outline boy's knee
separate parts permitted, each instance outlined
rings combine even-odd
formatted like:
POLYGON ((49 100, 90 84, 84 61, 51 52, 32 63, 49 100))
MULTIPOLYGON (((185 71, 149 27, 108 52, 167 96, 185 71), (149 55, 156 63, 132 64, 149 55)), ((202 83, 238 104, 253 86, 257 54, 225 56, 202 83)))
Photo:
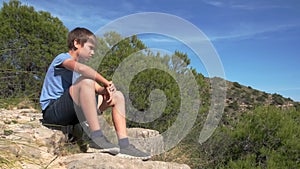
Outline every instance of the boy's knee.
POLYGON ((80 86, 95 87, 95 81, 91 79, 82 78, 84 79, 80 79, 80 83, 79 81, 80 85, 80 86))
POLYGON ((114 99, 119 101, 120 100, 124 100, 125 99, 123 93, 120 91, 116 91, 114 94, 114 99))

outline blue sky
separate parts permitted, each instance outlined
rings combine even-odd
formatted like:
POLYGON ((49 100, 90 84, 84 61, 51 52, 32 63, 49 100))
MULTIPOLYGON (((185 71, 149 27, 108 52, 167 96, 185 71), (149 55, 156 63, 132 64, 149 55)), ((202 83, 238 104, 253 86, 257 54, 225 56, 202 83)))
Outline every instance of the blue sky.
MULTIPOLYGON (((53 16, 58 17, 64 24, 70 30, 78 26, 86 27, 95 32, 100 28, 117 19, 128 15, 143 12, 159 12, 173 15, 183 19, 192 24, 204 33, 213 45, 218 55, 223 66, 226 80, 236 82, 263 91, 270 93, 276 93, 292 99, 296 101, 300 101, 300 14, 300 1, 296 0, 255 0, 251 1, 241 0, 139 0, 63 0, 65 1, 57 0, 41 1, 33 0, 21 0, 22 4, 26 4, 32 6, 37 10, 49 11, 53 16)), ((146 41, 151 39, 151 35, 146 35, 144 37, 147 46, 164 48, 167 50, 188 50, 185 46, 179 43, 175 44, 171 41, 163 41, 161 36, 159 42, 154 43, 157 36, 153 36, 154 42, 146 41)), ((206 76, 205 68, 203 69, 200 62, 193 59, 191 65, 206 76)), ((193 57, 191 51, 185 51, 193 57)))

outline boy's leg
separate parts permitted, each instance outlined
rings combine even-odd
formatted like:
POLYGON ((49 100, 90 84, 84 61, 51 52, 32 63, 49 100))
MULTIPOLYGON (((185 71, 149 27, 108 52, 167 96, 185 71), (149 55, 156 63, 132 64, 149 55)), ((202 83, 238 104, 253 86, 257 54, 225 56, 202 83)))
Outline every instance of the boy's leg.
MULTIPOLYGON (((79 105, 79 106, 82 111, 77 113, 77 114, 82 112, 83 113, 91 131, 91 137, 92 141, 90 143, 89 147, 94 149, 90 150, 92 151, 99 152, 106 152, 114 155, 118 153, 120 151, 118 146, 111 143, 105 137, 100 129, 100 126, 98 118, 97 111, 95 92, 95 83, 93 80, 89 79, 80 78, 74 85, 70 87, 70 94, 75 104, 79 105)), ((79 119, 80 122, 84 119, 79 119)))
MULTIPOLYGON (((114 125, 119 139, 119 143, 121 150, 108 143, 105 137, 99 137, 95 138, 94 143, 100 144, 96 141, 101 142, 102 145, 101 146, 93 144, 93 147, 98 148, 103 148, 103 145, 110 147, 104 150, 112 154, 116 154, 120 151, 124 157, 136 158, 140 158, 146 160, 150 158, 150 155, 141 151, 137 149, 133 146, 129 144, 126 129, 125 104, 125 100, 122 92, 117 91, 111 95, 113 97, 111 102, 107 103, 107 99, 102 97, 102 103, 99 108, 101 112, 110 107, 112 107, 112 114, 114 125), (102 144, 104 141, 106 143, 102 144)), ((93 80, 85 79, 79 79, 70 89, 70 93, 73 99, 76 104, 80 105, 81 108, 90 127, 91 131, 96 131, 100 129, 99 121, 98 121, 96 104, 95 91, 95 83, 93 80)))
POLYGON ((133 145, 129 144, 129 142, 126 129, 125 104, 125 100, 123 95, 120 91, 116 91, 112 96, 113 97, 111 102, 109 103, 106 102, 106 98, 100 97, 99 98, 99 102, 102 103, 99 108, 101 112, 102 111, 103 111, 109 107, 112 107, 112 115, 114 124, 119 141, 120 150, 120 154, 118 154, 118 156, 132 158, 137 158, 145 160, 151 159, 151 155, 147 153, 141 151, 135 148, 133 145))
MULTIPOLYGON (((93 80, 87 79, 79 79, 74 85, 70 87, 70 94, 74 102, 81 107, 82 110, 89 125, 91 131, 95 131, 100 129, 100 127, 97 115, 97 110, 95 94, 95 83, 93 80)), ((106 110, 108 107, 112 107, 112 114, 113 120, 118 137, 121 138, 127 137, 126 129, 125 108, 125 103, 123 94, 118 91, 113 94, 113 98, 111 102, 109 103, 106 102, 106 99, 103 100, 103 97, 99 97, 99 101, 98 102, 102 103, 99 108, 101 112, 102 111, 106 110)))
POLYGON ((75 84, 70 87, 70 94, 74 102, 81 107, 81 111, 82 110, 89 125, 89 127, 92 132, 100 129, 100 125, 97 116, 96 104, 95 93, 95 83, 93 80, 89 79, 85 79, 81 78, 75 84))
POLYGON ((112 96, 113 97, 111 102, 109 103, 107 103, 107 99, 102 96, 99 96, 99 101, 97 102, 101 103, 99 107, 99 110, 102 111, 106 110, 108 107, 112 107, 112 116, 114 125, 117 135, 119 139, 127 138, 126 124, 125 105, 125 100, 123 95, 120 91, 116 91, 112 96))

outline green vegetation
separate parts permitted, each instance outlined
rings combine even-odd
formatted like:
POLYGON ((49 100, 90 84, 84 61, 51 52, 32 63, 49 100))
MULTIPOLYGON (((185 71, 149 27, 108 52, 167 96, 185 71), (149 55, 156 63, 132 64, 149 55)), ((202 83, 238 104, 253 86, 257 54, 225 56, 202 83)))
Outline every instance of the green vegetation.
POLYGON ((299 142, 300 138, 300 133, 298 132, 300 128, 299 121, 299 113, 295 109, 285 110, 284 111, 278 108, 272 107, 258 107, 253 110, 239 116, 240 122, 231 124, 234 128, 220 127, 216 133, 207 143, 209 148, 204 148, 204 152, 212 152, 216 151, 221 153, 216 156, 212 153, 209 158, 214 163, 210 166, 221 168, 268 168, 300 168, 300 146, 299 142), (214 140, 222 140, 221 146, 217 145, 221 143, 214 140))
POLYGON ((0 99, 13 98, 19 98, 24 97, 29 98, 36 102, 39 97, 39 93, 41 88, 43 78, 46 72, 50 62, 54 56, 66 50, 66 37, 68 30, 59 19, 51 16, 50 13, 41 11, 40 12, 36 12, 33 7, 23 5, 18 1, 11 1, 8 3, 3 2, 3 6, 0 12, 0 59, 1 63, 0 74, 0 99))
MULTIPOLYGON (((189 67, 190 61, 187 54, 177 51, 173 54, 163 56, 159 53, 153 53, 134 35, 130 37, 124 38, 116 32, 107 32, 104 37, 98 39, 98 48, 95 56, 87 63, 109 79, 113 79, 118 89, 124 91, 125 76, 118 77, 114 76, 120 65, 131 56, 136 56, 138 62, 128 63, 133 67, 143 70, 135 74, 129 85, 129 95, 128 100, 138 112, 131 112, 132 118, 128 122, 128 127, 144 127, 164 132, 173 124, 179 114, 181 101, 180 88, 174 77, 184 77, 188 71, 192 73, 198 85, 198 91, 201 98, 201 105, 194 125, 189 133, 176 147, 165 153, 156 156, 153 160, 161 160, 185 163, 194 168, 300 168, 300 104, 285 98, 278 94, 268 94, 242 85, 237 82, 227 82, 226 105, 221 122, 211 138, 201 145, 198 141, 200 132, 209 110, 211 89, 210 80, 189 67), (151 96, 152 91, 163 92, 166 100, 166 106, 155 120, 144 123, 137 121, 134 117, 151 117, 152 113, 147 110, 151 107, 151 99, 162 99, 151 96), (145 59, 150 59, 155 62, 148 64, 155 64, 159 63, 166 66, 168 71, 164 71, 156 68, 144 69, 136 63, 145 59)), ((44 75, 51 61, 58 53, 66 51, 66 35, 68 31, 59 19, 53 17, 47 12, 36 12, 33 7, 21 5, 19 1, 11 1, 7 3, 3 2, 3 7, 0 12, 0 58, 1 62, 0 77, 0 107, 9 108, 12 104, 21 107, 37 102, 44 75)), ((0 163, 8 163, 5 157, 0 155, 0 163)), ((12 131, 6 130, 5 134, 9 135, 12 131)), ((187 87, 190 82, 186 81, 187 87)))

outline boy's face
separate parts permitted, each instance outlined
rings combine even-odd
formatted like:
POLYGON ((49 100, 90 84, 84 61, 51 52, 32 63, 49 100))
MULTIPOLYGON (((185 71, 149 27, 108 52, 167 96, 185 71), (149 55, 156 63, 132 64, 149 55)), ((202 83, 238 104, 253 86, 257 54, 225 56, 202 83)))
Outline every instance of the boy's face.
POLYGON ((79 46, 77 50, 79 51, 78 55, 80 60, 84 61, 88 61, 94 54, 95 45, 92 43, 88 41, 82 46, 80 45, 79 44, 80 48, 79 46))

